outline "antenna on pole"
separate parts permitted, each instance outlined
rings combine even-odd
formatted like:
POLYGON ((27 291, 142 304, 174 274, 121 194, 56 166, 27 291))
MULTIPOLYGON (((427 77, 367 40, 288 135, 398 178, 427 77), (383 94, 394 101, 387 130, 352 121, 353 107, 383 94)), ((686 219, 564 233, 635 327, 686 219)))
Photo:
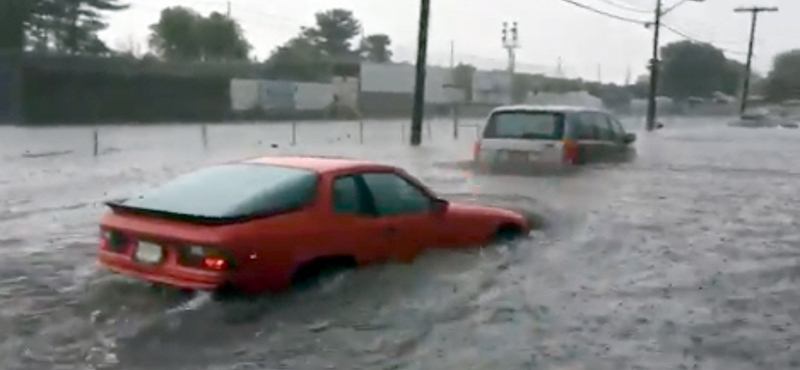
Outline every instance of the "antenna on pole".
POLYGON ((509 93, 509 103, 512 103, 514 99, 513 92, 513 88, 514 81, 516 60, 515 49, 520 48, 517 23, 515 20, 512 24, 509 36, 508 22, 503 22, 502 38, 503 46, 508 51, 508 71, 510 80, 509 93))

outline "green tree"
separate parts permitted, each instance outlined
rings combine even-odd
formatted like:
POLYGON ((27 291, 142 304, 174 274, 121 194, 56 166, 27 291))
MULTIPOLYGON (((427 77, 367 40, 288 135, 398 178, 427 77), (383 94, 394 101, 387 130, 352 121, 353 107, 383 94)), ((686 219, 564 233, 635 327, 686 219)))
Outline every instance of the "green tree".
POLYGON ((321 50, 317 46, 313 41, 301 35, 290 40, 285 44, 274 49, 270 57, 266 63, 266 73, 268 78, 284 79, 288 79, 300 81, 320 81, 330 78, 332 65, 330 58, 321 50))
POLYGON ((465 95, 465 102, 473 102, 473 81, 476 70, 474 66, 467 64, 459 63, 454 69, 452 79, 455 85, 456 85, 464 91, 465 95))
POLYGON ((251 49, 251 46, 243 35, 243 31, 238 23, 234 20, 214 11, 208 18, 200 19, 198 34, 202 57, 206 61, 222 61, 247 60, 251 49))
POLYGON ((800 49, 796 49, 777 55, 773 62, 773 67, 769 74, 764 88, 767 99, 776 102, 793 99, 800 99, 800 49))
POLYGON ((104 21, 101 12, 108 11, 119 11, 129 8, 128 4, 121 4, 119 0, 60 0, 59 4, 63 7, 63 22, 61 32, 58 32, 57 43, 59 49, 65 52, 73 54, 81 53, 90 54, 99 54, 109 52, 108 48, 99 38, 97 33, 107 28, 109 24, 104 21))
POLYGON ((198 61, 201 57, 198 26, 202 17, 198 13, 191 9, 179 6, 163 9, 158 22, 150 26, 151 34, 149 38, 149 46, 161 57, 168 60, 179 61, 198 61))
POLYGON ((389 36, 384 34, 376 34, 372 35, 368 35, 362 43, 361 48, 362 57, 369 61, 380 63, 386 63, 391 61, 392 51, 388 48, 391 44, 391 40, 389 36))
POLYGON ((0 0, 0 51, 22 51, 25 46, 25 27, 30 18, 32 8, 36 4, 31 0, 0 0))
POLYGON ((728 61, 722 51, 707 43, 699 43, 686 41, 669 44, 662 48, 662 55, 663 59, 660 86, 661 93, 672 98, 683 99, 691 97, 710 97, 715 91, 722 91, 727 71, 728 61))
POLYGON ((332 9, 324 12, 320 12, 315 15, 316 19, 316 26, 311 28, 302 28, 302 35, 310 41, 327 55, 335 58, 348 57, 354 54, 352 47, 352 41, 359 33, 361 29, 361 24, 354 16, 351 11, 342 9, 332 9))
POLYGON ((251 47, 243 35, 242 29, 236 21, 216 12, 204 17, 191 9, 183 7, 173 7, 162 10, 159 22, 150 26, 151 32, 149 43, 156 53, 164 59, 176 61, 218 61, 247 60, 251 47))

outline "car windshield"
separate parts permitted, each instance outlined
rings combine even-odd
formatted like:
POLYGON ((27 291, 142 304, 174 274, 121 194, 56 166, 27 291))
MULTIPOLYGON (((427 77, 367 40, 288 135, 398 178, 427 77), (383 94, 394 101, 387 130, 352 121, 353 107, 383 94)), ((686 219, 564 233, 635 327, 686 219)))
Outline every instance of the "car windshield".
POLYGON ((533 111, 507 111, 494 113, 491 117, 484 133, 484 138, 493 139, 551 139, 555 140, 560 139, 563 131, 563 114, 555 112, 533 111))
POLYGON ((227 164, 202 169, 176 178, 139 196, 128 199, 120 204, 126 207, 173 214, 205 218, 233 218, 267 214, 290 210, 305 205, 314 198, 318 177, 315 172, 303 169, 259 164, 227 164))

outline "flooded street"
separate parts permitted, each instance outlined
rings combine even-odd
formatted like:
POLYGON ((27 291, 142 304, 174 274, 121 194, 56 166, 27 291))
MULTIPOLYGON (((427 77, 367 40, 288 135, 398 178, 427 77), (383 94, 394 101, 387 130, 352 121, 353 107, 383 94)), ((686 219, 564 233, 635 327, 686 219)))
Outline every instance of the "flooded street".
POLYGON ((0 363, 2 369, 424 369, 785 369, 800 367, 800 292, 795 281, 800 277, 800 130, 728 128, 724 119, 667 119, 663 131, 642 133, 640 120, 625 121, 628 128, 638 134, 636 158, 628 163, 589 166, 569 175, 532 177, 479 175, 457 165, 470 158, 476 128, 464 126, 454 140, 450 120, 433 121, 423 132, 423 147, 412 149, 403 143, 410 127, 400 121, 327 123, 210 125, 205 131, 198 125, 100 127, 98 131, 98 156, 94 157, 93 127, 35 128, 0 127, 0 363), (413 264, 370 267, 344 274, 312 290, 239 302, 215 303, 206 294, 188 298, 97 270, 94 259, 98 220, 105 200, 125 196, 189 170, 215 162, 276 153, 342 155, 399 164, 445 197, 515 208, 544 218, 546 226, 528 239, 478 250, 426 253, 413 264))

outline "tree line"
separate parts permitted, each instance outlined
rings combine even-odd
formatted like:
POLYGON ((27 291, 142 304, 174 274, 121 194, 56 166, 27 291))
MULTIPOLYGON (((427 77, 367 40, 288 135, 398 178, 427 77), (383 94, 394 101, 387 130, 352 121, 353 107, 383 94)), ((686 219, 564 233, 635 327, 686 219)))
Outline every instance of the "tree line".
MULTIPOLYGON (((296 36, 273 49, 266 61, 258 62, 251 57, 252 47, 236 20, 218 12, 204 16, 187 7, 171 7, 162 10, 159 21, 150 26, 149 44, 151 51, 145 58, 184 63, 221 62, 241 62, 259 64, 264 77, 290 79, 302 81, 327 80, 331 75, 356 74, 358 62, 366 60, 381 63, 392 61, 391 38, 384 34, 361 35, 362 25, 350 10, 336 8, 316 13, 314 26, 302 27, 296 36)), ((109 26, 103 13, 126 10, 130 5, 118 0, 0 0, 0 51, 52 51, 65 54, 107 56, 124 54, 109 48, 97 34, 109 26)), ((717 92, 738 97, 745 72, 742 63, 726 58, 723 51, 709 44, 682 40, 662 47, 661 76, 659 90, 661 94, 679 100, 695 97, 706 98, 717 92)), ((630 99, 646 97, 648 81, 644 80, 628 86, 606 85, 578 80, 549 78, 544 76, 520 74, 514 80, 515 95, 522 99, 529 92, 543 91, 562 92, 584 89, 610 103, 618 104, 630 99)), ((765 78, 754 73, 755 91, 772 101, 800 98, 800 50, 792 50, 776 57, 772 69, 765 78)), ((470 94, 475 66, 460 64, 454 71, 454 81, 470 94)))

